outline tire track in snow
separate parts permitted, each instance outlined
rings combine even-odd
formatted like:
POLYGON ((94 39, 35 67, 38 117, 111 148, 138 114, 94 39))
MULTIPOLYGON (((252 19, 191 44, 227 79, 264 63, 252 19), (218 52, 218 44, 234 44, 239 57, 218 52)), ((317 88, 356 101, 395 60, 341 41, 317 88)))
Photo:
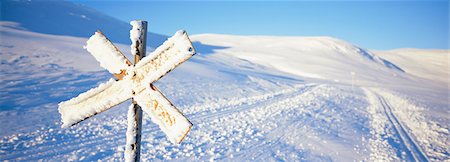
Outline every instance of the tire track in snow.
POLYGON ((428 161, 428 160, 424 153, 411 136, 406 130, 404 125, 400 122, 393 112, 391 107, 386 101, 383 97, 378 94, 376 94, 383 108, 384 112, 387 117, 389 121, 393 126, 395 131, 400 138, 401 142, 408 150, 407 154, 411 157, 416 161, 428 161))

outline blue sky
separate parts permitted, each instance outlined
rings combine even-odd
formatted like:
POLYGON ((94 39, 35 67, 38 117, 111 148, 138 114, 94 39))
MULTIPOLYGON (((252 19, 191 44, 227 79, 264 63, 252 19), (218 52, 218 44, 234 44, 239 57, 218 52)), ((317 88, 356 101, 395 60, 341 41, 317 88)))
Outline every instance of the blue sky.
POLYGON ((241 2, 237 1, 219 2, 154 1, 73 1, 77 3, 82 4, 127 22, 134 19, 141 19, 149 21, 149 30, 153 32, 168 35, 172 35, 176 30, 183 29, 187 30, 189 34, 214 33, 244 35, 271 35, 294 36, 333 36, 354 43, 365 48, 377 49, 412 48, 443 49, 448 49, 449 27, 449 1, 383 1, 379 2, 371 1, 350 2, 324 1, 317 2, 305 1, 265 2, 241 2))

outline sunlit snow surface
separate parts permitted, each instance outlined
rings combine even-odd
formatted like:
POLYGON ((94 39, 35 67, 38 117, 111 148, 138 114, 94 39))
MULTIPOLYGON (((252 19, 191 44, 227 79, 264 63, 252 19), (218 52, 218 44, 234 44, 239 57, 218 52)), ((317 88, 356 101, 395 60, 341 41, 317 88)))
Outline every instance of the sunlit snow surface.
MULTIPOLYGON (((326 37, 260 37, 205 34, 191 37, 198 54, 158 81, 156 85, 193 123, 193 128, 180 145, 173 145, 148 116, 144 115, 141 160, 194 160, 253 161, 306 160, 310 161, 411 160, 423 160, 438 161, 449 160, 449 137, 448 80, 436 79, 448 75, 448 71, 418 78, 422 69, 399 59, 391 61, 389 56, 375 54, 340 40, 326 37)), ((0 50, 1 69, 0 92, 0 121, 2 130, 0 134, 0 160, 23 161, 49 160, 58 161, 63 159, 81 161, 103 160, 123 161, 123 153, 125 149, 127 102, 69 128, 62 129, 56 103, 67 100, 108 80, 112 76, 100 67, 99 63, 83 48, 87 39, 73 37, 42 34, 15 29, 18 24, 2 22, 0 50)), ((129 45, 119 45, 120 50, 130 58, 129 45)), ((427 58, 442 64, 448 60, 437 59, 427 58)), ((426 62, 416 59, 422 65, 429 67, 426 62)), ((413 58, 426 57, 418 54, 413 58)), ((449 55, 447 50, 441 55, 449 55)))

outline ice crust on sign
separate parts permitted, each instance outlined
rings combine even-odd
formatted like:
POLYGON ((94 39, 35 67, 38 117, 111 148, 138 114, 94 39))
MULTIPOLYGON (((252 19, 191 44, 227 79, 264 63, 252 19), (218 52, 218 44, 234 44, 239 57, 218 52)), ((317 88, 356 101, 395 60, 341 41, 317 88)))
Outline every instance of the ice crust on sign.
POLYGON ((81 121, 94 115, 107 110, 112 107, 123 102, 132 97, 132 94, 130 88, 130 81, 128 80, 115 81, 114 79, 110 79, 108 82, 100 84, 99 86, 81 94, 78 96, 67 101, 59 103, 59 113, 61 114, 63 123, 62 127, 68 127, 81 121))
POLYGON ((149 87, 134 97, 135 101, 142 107, 142 110, 148 114, 153 122, 159 126, 161 130, 165 133, 170 141, 175 144, 179 144, 190 130, 192 126, 192 123, 175 107, 173 105, 161 92, 154 87, 149 87))
POLYGON ((177 32, 154 51, 148 56, 143 58, 141 61, 136 64, 134 69, 136 76, 134 79, 136 85, 141 84, 135 87, 134 92, 138 93, 145 89, 150 84, 156 81, 173 69, 188 59, 195 54, 195 52, 190 40, 189 39, 186 32, 182 30, 177 32))
POLYGON ((132 43, 131 46, 131 53, 132 55, 136 55, 137 51, 137 47, 138 45, 137 43, 141 44, 141 42, 139 42, 139 36, 142 34, 140 30, 138 29, 142 29, 142 21, 139 21, 135 20, 130 22, 131 26, 132 24, 132 29, 130 31, 130 38, 132 43))
POLYGON ((111 73, 113 74, 117 74, 121 73, 121 70, 126 70, 129 66, 129 61, 101 32, 97 31, 94 35, 91 36, 87 42, 87 44, 84 48, 96 58, 96 60, 100 62, 100 66, 101 66, 106 69, 111 73))
POLYGON ((132 97, 132 90, 139 93, 145 89, 151 83, 157 80, 193 55, 194 51, 189 39, 184 31, 178 31, 174 36, 170 38, 161 46, 154 51, 151 56, 143 59, 134 68, 127 65, 127 60, 100 32, 96 32, 87 42, 86 48, 101 64, 105 68, 114 73, 120 73, 120 70, 127 69, 127 72, 136 74, 136 76, 128 74, 122 80, 118 81, 111 80, 106 83, 102 84, 97 88, 94 88, 68 101, 59 104, 59 111, 62 115, 63 127, 67 127, 72 125, 98 113, 102 112, 132 97))

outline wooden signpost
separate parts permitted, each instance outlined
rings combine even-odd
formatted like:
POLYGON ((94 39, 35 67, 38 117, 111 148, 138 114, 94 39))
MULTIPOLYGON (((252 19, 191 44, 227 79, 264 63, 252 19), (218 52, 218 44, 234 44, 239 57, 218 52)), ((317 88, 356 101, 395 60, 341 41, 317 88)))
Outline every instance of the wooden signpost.
MULTIPOLYGON (((134 129, 130 131, 135 133, 127 134, 127 138, 133 138, 136 140, 133 140, 129 143, 130 140, 127 139, 127 147, 126 154, 134 154, 134 159, 125 159, 128 161, 140 161, 141 136, 142 128, 142 109, 133 98, 132 103, 133 106, 129 106, 129 115, 127 120, 130 121, 134 120, 135 127, 128 125, 127 129, 134 129), (133 117, 134 114, 134 119, 133 117)), ((137 28, 140 32, 137 40, 134 40, 133 44, 137 44, 133 47, 136 49, 130 49, 137 51, 134 55, 134 64, 137 64, 146 54, 147 27, 147 21, 138 21, 134 23, 139 23, 137 28)), ((129 130, 126 131, 129 132, 129 130)))
POLYGON ((195 54, 194 48, 185 31, 179 31, 160 46, 147 57, 145 57, 146 51, 147 25, 147 21, 131 21, 133 28, 130 32, 130 37, 132 41, 131 51, 134 56, 134 65, 99 31, 89 38, 85 47, 100 63, 100 65, 113 74, 116 79, 112 79, 72 99, 59 104, 59 111, 62 117, 63 124, 62 127, 69 127, 97 114, 107 110, 131 98, 133 104, 129 107, 128 114, 127 141, 125 153, 125 161, 140 161, 140 147, 142 127, 142 111, 149 115, 152 121, 158 125, 172 143, 180 143, 191 129, 192 124, 161 92, 152 84, 159 79, 195 54))

